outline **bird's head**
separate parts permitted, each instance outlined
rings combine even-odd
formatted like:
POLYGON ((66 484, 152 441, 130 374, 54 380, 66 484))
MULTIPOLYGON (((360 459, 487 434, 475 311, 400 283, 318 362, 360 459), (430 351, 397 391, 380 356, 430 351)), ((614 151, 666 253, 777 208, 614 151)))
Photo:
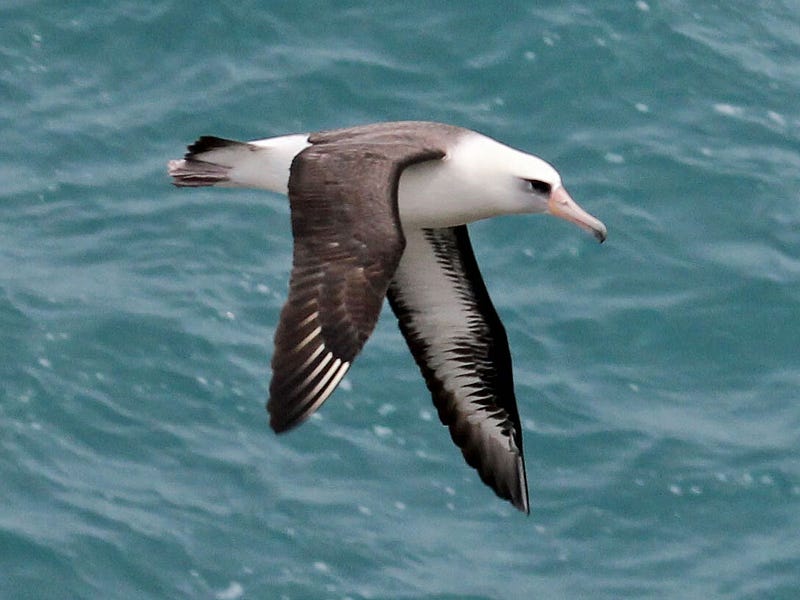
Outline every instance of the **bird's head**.
POLYGON ((400 180, 399 209, 402 220, 407 224, 414 223, 424 227, 449 227, 501 215, 528 213, 547 213, 567 220, 592 233, 601 243, 606 237, 606 228, 603 223, 582 209, 568 194, 556 169, 542 158, 512 148, 481 134, 471 131, 462 136, 442 160, 431 160, 406 168, 400 180))
POLYGON ((602 222, 584 210, 574 201, 566 190, 559 174, 553 166, 538 157, 513 150, 508 156, 510 170, 513 175, 517 201, 527 207, 525 212, 549 214, 566 220, 589 232, 601 243, 606 239, 607 230, 602 222))
POLYGON ((555 170, 550 167, 550 171, 556 174, 556 177, 542 177, 542 174, 538 174, 532 178, 521 178, 522 193, 527 195, 532 208, 531 212, 546 213, 566 220, 580 227, 590 233, 601 243, 606 240, 607 230, 603 223, 580 207, 571 197, 564 187, 555 170))

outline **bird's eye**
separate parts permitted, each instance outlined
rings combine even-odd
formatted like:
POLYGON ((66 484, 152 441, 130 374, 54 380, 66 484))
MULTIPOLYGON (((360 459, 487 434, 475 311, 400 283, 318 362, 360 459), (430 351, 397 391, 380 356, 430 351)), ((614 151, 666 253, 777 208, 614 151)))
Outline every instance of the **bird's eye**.
POLYGON ((530 186, 533 191, 538 193, 544 195, 550 194, 551 190, 551 186, 549 183, 539 180, 527 180, 530 186))

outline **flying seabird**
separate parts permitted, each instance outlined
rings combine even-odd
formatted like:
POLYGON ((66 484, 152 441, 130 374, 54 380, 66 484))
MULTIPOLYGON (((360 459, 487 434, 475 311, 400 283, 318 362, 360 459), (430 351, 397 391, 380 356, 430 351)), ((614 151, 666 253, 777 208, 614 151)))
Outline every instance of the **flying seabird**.
POLYGON ((607 227, 572 201, 555 169, 542 159, 511 148, 472 130, 438 123, 410 121, 367 125, 308 134, 297 134, 243 142, 205 135, 189 146, 184 158, 168 162, 174 185, 181 187, 218 186, 258 188, 288 194, 294 243, 293 262, 288 295, 276 330, 268 409, 271 427, 279 434, 305 421, 334 392, 376 325, 385 296, 424 378, 440 416, 467 462, 498 495, 526 513, 530 512, 521 427, 514 391, 511 359, 505 330, 486 290, 470 243, 466 223, 503 214, 547 213, 563 218, 591 232, 602 243, 607 227))

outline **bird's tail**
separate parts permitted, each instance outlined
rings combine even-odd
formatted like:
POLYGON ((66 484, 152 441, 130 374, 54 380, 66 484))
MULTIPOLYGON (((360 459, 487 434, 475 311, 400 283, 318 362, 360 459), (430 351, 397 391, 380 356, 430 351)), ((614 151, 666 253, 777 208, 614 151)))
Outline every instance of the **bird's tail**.
POLYGON ((295 156, 309 146, 308 134, 294 134, 285 136, 243 142, 211 136, 202 136, 190 146, 183 159, 168 161, 168 172, 172 176, 174 185, 181 187, 219 186, 263 189, 285 194, 291 165, 295 156))
POLYGON ((173 178, 173 184, 179 187, 195 187, 221 185, 237 185, 231 179, 231 170, 251 151, 257 149, 250 144, 212 136, 203 136, 188 147, 188 151, 183 158, 169 161, 168 166, 169 175, 173 178))

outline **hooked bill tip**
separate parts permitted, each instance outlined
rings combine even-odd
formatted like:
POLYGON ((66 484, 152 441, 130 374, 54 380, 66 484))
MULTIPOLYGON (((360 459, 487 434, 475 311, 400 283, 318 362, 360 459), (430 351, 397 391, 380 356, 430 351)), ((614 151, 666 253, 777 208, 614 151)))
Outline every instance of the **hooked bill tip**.
POLYGON ((561 185, 552 192, 548 205, 548 212, 552 215, 559 217, 571 222, 589 232, 601 243, 605 241, 607 234, 607 230, 604 224, 600 220, 586 212, 573 200, 561 185))
POLYGON ((607 236, 607 231, 604 225, 604 227, 593 230, 593 234, 596 239, 602 244, 606 240, 607 236))

